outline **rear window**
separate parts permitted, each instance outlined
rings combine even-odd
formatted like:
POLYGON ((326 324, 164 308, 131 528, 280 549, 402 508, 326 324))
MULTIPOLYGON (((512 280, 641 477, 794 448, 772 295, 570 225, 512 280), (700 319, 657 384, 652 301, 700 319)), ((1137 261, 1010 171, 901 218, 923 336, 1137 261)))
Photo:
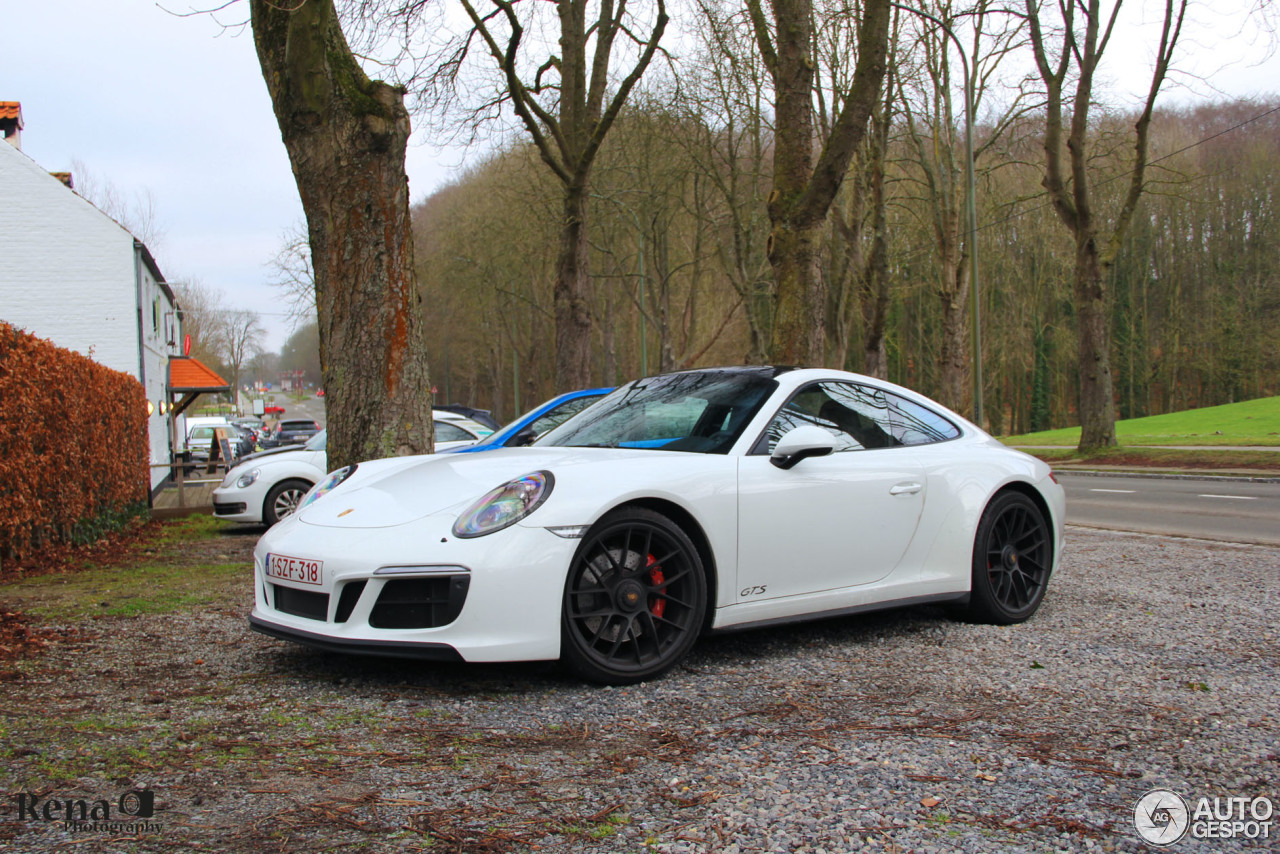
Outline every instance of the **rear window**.
POLYGON ((286 421, 281 424, 281 430, 303 430, 316 429, 316 424, 312 421, 286 421))

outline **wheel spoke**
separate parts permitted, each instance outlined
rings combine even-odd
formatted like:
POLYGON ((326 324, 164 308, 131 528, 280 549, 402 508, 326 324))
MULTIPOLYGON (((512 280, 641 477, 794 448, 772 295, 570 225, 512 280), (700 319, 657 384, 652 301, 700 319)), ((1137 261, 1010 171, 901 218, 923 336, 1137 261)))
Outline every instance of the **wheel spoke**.
POLYGON ((1037 575, 1038 576, 1043 576, 1046 571, 1043 564, 1032 557, 1024 555, 1021 559, 1022 563, 1030 565, 1037 575))
MULTIPOLYGON (((628 620, 626 626, 620 627, 615 640, 609 652, 606 656, 607 659, 615 659, 618 651, 630 632, 630 621, 628 620)), ((624 618, 619 615, 618 619, 623 620, 624 618)))
POLYGON ((663 581, 659 584, 653 585, 656 590, 665 589, 680 582, 690 575, 692 570, 688 567, 684 567, 673 574, 667 576, 667 566, 664 564, 657 564, 663 567, 664 573, 663 581))
POLYGON ((611 617, 615 612, 610 608, 607 607, 600 610, 581 612, 576 612, 571 616, 577 620, 584 620, 611 617))

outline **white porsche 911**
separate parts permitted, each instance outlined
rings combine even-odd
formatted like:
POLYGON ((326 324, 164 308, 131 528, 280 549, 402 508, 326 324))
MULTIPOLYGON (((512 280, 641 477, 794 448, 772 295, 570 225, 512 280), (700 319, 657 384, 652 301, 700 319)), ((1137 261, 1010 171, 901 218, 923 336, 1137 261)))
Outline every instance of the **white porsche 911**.
POLYGON ((331 651, 474 662, 560 659, 583 678, 614 685, 658 676, 684 658, 700 634, 926 602, 955 602, 976 619, 999 624, 1019 623, 1036 613, 1062 549, 1064 495, 1047 464, 1002 445, 963 418, 903 387, 834 370, 745 367, 688 371, 643 379, 621 387, 533 445, 480 454, 424 456, 367 461, 331 473, 305 496, 298 511, 265 534, 255 550, 255 605, 249 621, 258 632, 331 651))

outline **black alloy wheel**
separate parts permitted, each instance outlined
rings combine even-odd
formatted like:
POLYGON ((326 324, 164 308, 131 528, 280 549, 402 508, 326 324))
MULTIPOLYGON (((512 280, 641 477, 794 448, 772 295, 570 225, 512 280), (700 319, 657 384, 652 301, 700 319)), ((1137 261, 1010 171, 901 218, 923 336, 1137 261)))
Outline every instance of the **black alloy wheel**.
POLYGON ((1040 606, 1051 574, 1054 549, 1051 531, 1040 508, 1025 493, 1007 491, 997 495, 986 509, 979 524, 973 554, 970 608, 972 616, 983 622, 1005 625, 1022 622, 1030 618, 1040 606))
POLYGON ((313 485, 303 480, 285 480, 273 487, 268 493, 264 501, 263 518, 264 525, 272 526, 282 519, 294 513, 297 509, 299 503, 313 485))
POLYGON ((707 604, 707 583, 699 553, 687 535, 665 516, 642 508, 626 508, 607 515, 588 532, 571 565, 565 588, 562 613, 562 659, 580 677, 603 684, 622 685, 643 681, 667 671, 687 654, 702 629, 707 604))

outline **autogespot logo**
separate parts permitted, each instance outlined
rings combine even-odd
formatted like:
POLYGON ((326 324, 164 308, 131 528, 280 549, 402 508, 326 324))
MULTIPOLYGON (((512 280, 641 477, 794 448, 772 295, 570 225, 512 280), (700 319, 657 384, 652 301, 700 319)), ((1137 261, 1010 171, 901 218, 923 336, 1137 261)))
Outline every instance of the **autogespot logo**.
POLYGON ((1134 807, 1134 826, 1145 841, 1157 846, 1169 846, 1189 835, 1195 839, 1270 839, 1274 812, 1273 802, 1267 797, 1214 796, 1197 798, 1194 808, 1183 797, 1169 790, 1157 789, 1142 796, 1134 807))
POLYGON ((1167 790, 1157 789, 1146 793, 1137 803, 1134 810, 1134 824, 1139 833, 1147 842, 1159 846, 1173 845, 1184 837, 1190 825, 1190 810, 1187 803, 1180 795, 1167 790))

